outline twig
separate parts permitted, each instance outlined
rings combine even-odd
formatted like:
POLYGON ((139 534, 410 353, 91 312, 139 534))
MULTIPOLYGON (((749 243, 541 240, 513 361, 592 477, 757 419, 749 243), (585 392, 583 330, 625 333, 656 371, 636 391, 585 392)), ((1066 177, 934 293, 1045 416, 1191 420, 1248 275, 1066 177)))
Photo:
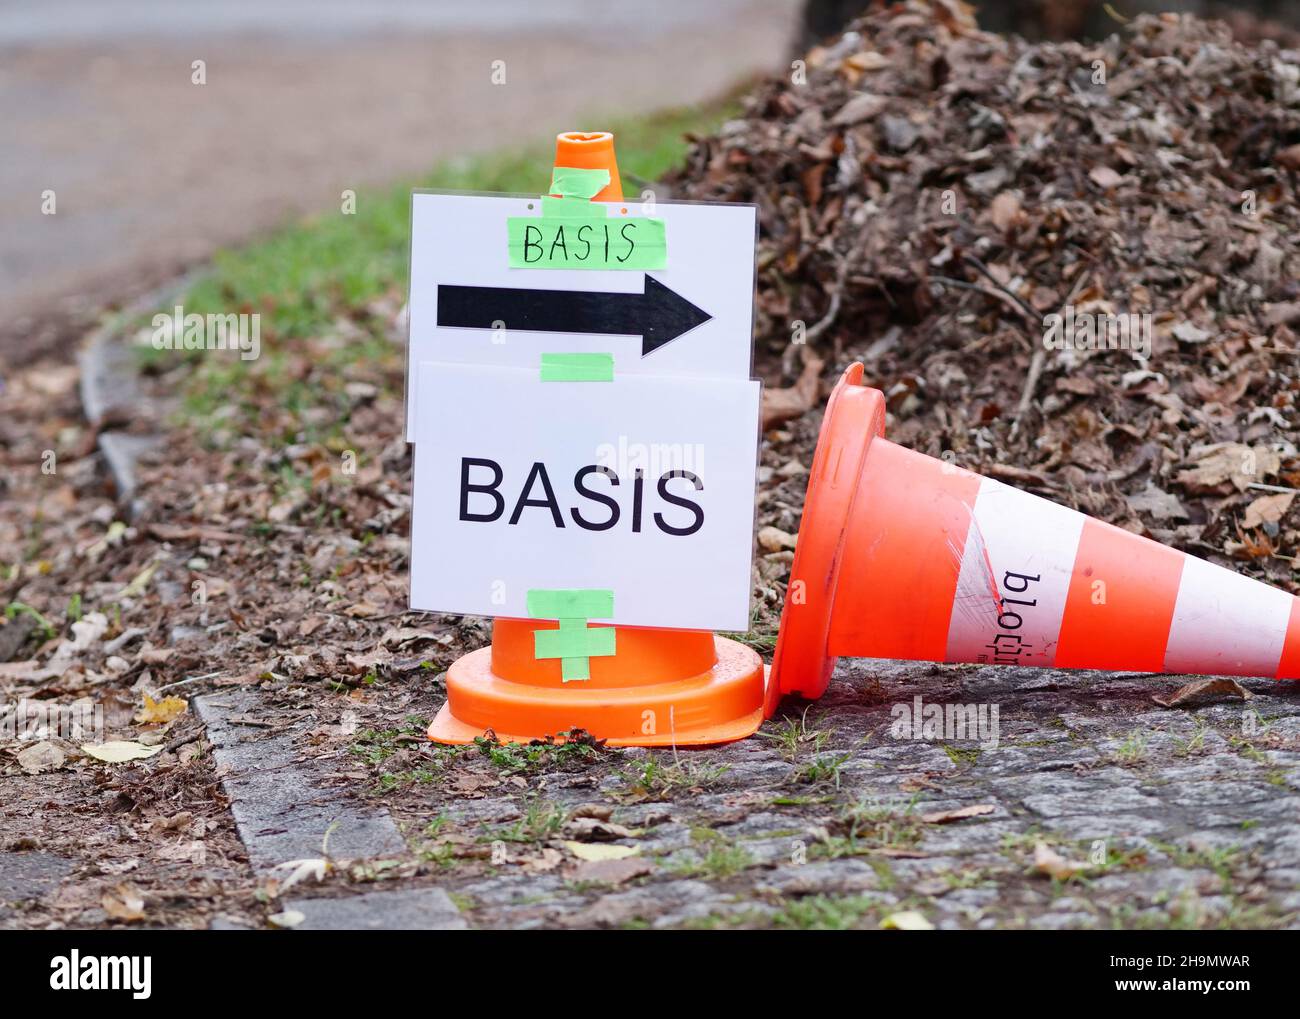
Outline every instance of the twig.
POLYGON ((203 675, 189 677, 157 688, 158 693, 176 688, 191 683, 215 677, 221 675, 221 670, 203 675))
POLYGON ((1265 483, 1248 483, 1247 488, 1262 490, 1282 494, 1293 494, 1300 490, 1295 488, 1267 484, 1265 483))
POLYGON ((965 255, 963 261, 975 268, 992 283, 994 287, 1013 301, 1031 324, 1041 328, 1042 317, 1029 305, 1021 298, 1001 283, 986 265, 979 259, 972 255, 965 255))
POLYGON ((1023 307, 1010 295, 1003 289, 994 289, 982 285, 944 276, 929 276, 930 281, 937 284, 976 292, 998 300, 1007 305, 1017 312, 1024 313, 1023 307))

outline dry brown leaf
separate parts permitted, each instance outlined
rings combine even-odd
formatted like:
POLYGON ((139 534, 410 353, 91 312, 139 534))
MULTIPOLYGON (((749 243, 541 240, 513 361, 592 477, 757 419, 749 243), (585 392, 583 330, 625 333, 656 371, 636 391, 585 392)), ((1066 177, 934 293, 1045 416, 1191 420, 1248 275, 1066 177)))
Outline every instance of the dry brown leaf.
POLYGON ((16 761, 27 774, 35 775, 57 770, 63 767, 66 760, 66 755, 60 746, 50 741, 41 741, 26 748, 17 754, 16 761))
POLYGON ((1247 506, 1242 521, 1242 526, 1247 529, 1257 528, 1267 523, 1278 523, 1288 511, 1295 496, 1295 492, 1268 494, 1255 499, 1247 506))
POLYGON ((1180 707, 1194 701, 1200 701, 1215 697, 1228 698, 1236 697, 1245 700, 1250 700, 1254 695, 1233 678, 1214 678, 1198 679, 1187 683, 1171 694, 1154 694, 1151 700, 1164 707, 1180 707))
POLYGON ((606 820, 588 816, 570 818, 564 825, 564 833, 571 838, 587 841, 609 841, 633 837, 633 832, 625 827, 606 820))
POLYGON ((820 394, 820 375, 824 365, 824 361, 812 356, 806 356, 803 368, 797 382, 792 386, 785 388, 763 389, 761 406, 762 429, 766 430, 782 422, 800 417, 818 403, 820 394))
POLYGON ((795 549, 797 541, 797 535, 793 535, 773 526, 766 526, 760 529, 756 537, 759 547, 766 552, 791 551, 795 549))
POLYGON ((1179 472, 1175 480, 1189 491, 1197 493, 1210 492, 1229 482, 1240 491, 1246 491, 1249 485, 1275 475, 1280 468, 1280 459, 1277 453, 1263 445, 1251 447, 1238 443, 1220 443, 1195 449, 1189 460, 1192 466, 1179 472))
POLYGON ((1045 843, 1040 842, 1035 845, 1033 862, 1035 869, 1057 880, 1066 881, 1071 877, 1088 869, 1088 865, 1084 863, 1068 861, 1045 843))
POLYGON ((920 820, 925 823, 932 824, 943 824, 972 817, 983 816, 993 813, 996 809, 995 804, 979 804, 951 810, 935 812, 921 815, 920 820))
POLYGON ((133 885, 125 883, 115 887, 111 893, 105 893, 101 899, 101 906, 111 919, 123 922, 136 922, 145 918, 145 903, 142 895, 133 885))

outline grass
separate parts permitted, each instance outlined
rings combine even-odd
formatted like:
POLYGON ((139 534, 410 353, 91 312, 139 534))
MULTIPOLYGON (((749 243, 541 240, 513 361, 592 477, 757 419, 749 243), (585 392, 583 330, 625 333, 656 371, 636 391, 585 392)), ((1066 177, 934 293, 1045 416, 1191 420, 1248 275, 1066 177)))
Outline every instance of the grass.
POLYGON ((581 730, 576 729, 557 734, 556 739, 538 740, 527 744, 513 743, 501 743, 486 737, 475 737, 474 744, 493 766, 508 774, 554 769, 558 770, 581 766, 594 761, 609 752, 603 746, 581 730))
POLYGON ((841 783, 841 770, 852 757, 852 752, 844 752, 839 754, 825 754, 817 757, 795 769, 791 777, 794 782, 812 785, 830 785, 839 790, 841 783))
POLYGON ((681 863, 673 868, 675 873, 684 877, 701 877, 711 880, 725 880, 741 872, 756 862, 749 852, 742 846, 730 841, 724 836, 710 829, 697 829, 691 832, 698 860, 681 863))
POLYGON ((645 759, 620 773, 624 784, 622 792, 625 798, 635 800, 661 800, 670 798, 676 793, 713 786, 729 769, 727 765, 708 765, 692 762, 665 764, 660 756, 649 754, 645 759))
POLYGON ((814 895, 788 901, 782 909, 772 917, 771 924, 776 928, 810 930, 844 930, 857 928, 866 916, 879 907, 877 900, 869 896, 840 896, 814 895))
POLYGON ((534 796, 528 802, 523 815, 511 826, 497 829, 481 837, 480 841, 500 841, 518 843, 534 843, 543 842, 559 834, 567 818, 567 811, 561 806, 534 796))
POLYGON ((809 749, 814 754, 820 754, 828 744, 833 734, 832 730, 815 730, 809 728, 807 718, 810 705, 797 719, 792 717, 784 719, 774 732, 759 731, 756 735, 771 740, 776 743, 784 759, 791 762, 796 760, 803 749, 809 749))
POLYGON ((1143 730, 1134 728, 1126 739, 1117 747, 1111 756, 1112 761, 1123 766, 1135 766, 1145 760, 1148 751, 1147 747, 1148 737, 1143 730))
POLYGON ((914 814, 915 799, 905 805, 864 801, 844 807, 833 827, 829 837, 811 846, 810 855, 834 858, 871 853, 877 851, 905 851, 915 849, 922 840, 922 824, 914 814))

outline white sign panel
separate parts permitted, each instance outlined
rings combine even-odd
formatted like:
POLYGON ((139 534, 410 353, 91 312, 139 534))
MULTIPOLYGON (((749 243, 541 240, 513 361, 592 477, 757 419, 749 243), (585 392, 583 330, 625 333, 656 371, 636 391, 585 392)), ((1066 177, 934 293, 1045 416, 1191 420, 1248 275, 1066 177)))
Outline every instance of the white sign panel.
POLYGON ((416 407, 428 404, 419 392, 418 365, 425 361, 536 367, 541 352, 612 353, 618 374, 677 375, 743 380, 750 378, 756 212, 753 206, 659 202, 650 208, 637 202, 592 203, 615 221, 640 216, 663 220, 667 252, 666 268, 650 270, 510 268, 508 219, 541 215, 541 198, 418 192, 412 198, 407 439, 416 441, 416 407))
POLYGON ((426 362, 419 367, 411 573, 411 608, 439 612, 525 618, 528 589, 612 589, 615 624, 743 631, 748 629, 760 384, 746 379, 666 377, 616 373, 613 382, 540 382, 536 364, 520 368, 426 362))

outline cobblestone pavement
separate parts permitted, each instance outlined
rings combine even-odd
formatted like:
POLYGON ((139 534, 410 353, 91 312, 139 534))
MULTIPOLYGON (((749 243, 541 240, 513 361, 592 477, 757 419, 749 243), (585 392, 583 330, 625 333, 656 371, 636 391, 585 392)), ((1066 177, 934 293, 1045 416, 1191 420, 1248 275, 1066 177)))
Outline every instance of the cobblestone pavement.
MULTIPOLYGON (((438 833, 459 831, 494 848, 499 863, 447 858, 440 881, 476 926, 874 926, 917 913, 935 927, 1297 927, 1300 914, 1300 686, 1247 680, 1254 698, 1172 709, 1158 707, 1150 696, 1177 688, 1178 678, 856 661, 843 663, 826 696, 806 709, 792 704, 757 737, 730 746, 668 754, 621 750, 615 763, 529 776, 488 793, 456 772, 474 764, 460 755, 429 800, 439 811, 438 833), (997 707, 996 747, 990 740, 894 739, 890 730, 919 695, 923 704, 997 707), (630 832, 608 844, 635 847, 641 865, 556 863, 549 849, 576 832, 587 838, 601 816, 630 832), (947 821, 942 815, 965 808, 971 816, 947 821)), ((408 796, 398 798, 413 831, 431 815, 408 796)), ((425 856, 439 855, 435 839, 423 841, 425 856)))

